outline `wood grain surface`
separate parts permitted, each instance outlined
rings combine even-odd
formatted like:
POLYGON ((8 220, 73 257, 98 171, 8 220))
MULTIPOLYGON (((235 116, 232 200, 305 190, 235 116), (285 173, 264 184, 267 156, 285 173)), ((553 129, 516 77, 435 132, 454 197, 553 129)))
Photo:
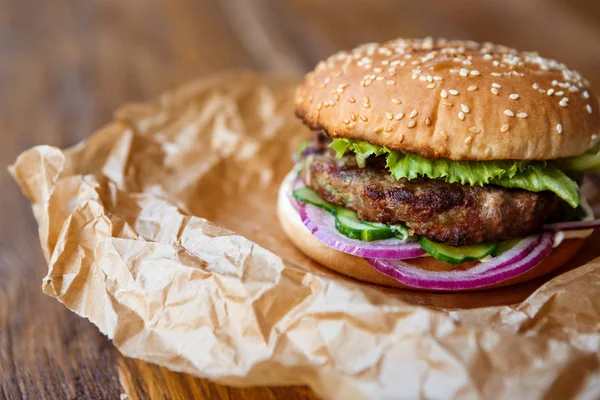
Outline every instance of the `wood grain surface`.
MULTIPOLYGON (((0 165, 7 166, 26 148, 40 143, 63 147, 75 144, 111 119, 112 112, 124 102, 148 99, 186 80, 226 69, 255 70, 287 75, 300 75, 328 54, 363 42, 430 35, 493 41, 526 49, 535 48, 543 54, 563 60, 583 73, 600 90, 600 3, 593 1, 459 0, 455 1, 331 0, 143 0, 0 0, 0 165)), ((89 321, 79 318, 40 291, 40 284, 46 268, 37 237, 37 229, 29 205, 3 167, 0 178, 0 399, 118 399, 124 392, 132 399, 309 399, 314 397, 307 388, 228 388, 135 360, 123 358, 89 321)))

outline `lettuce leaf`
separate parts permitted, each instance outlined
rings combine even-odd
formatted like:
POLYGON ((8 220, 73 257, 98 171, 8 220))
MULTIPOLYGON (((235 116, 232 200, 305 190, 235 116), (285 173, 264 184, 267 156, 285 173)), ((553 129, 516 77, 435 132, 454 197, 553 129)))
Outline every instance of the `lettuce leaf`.
POLYGON ((507 160, 489 161, 457 161, 446 159, 427 159, 416 154, 390 150, 386 148, 361 141, 349 139, 334 139, 330 146, 335 150, 338 157, 342 157, 348 150, 356 154, 358 166, 364 167, 366 159, 370 156, 386 155, 386 165, 392 175, 398 179, 404 178, 413 179, 422 176, 434 179, 443 179, 447 182, 481 186, 491 184, 509 188, 519 188, 534 192, 549 190, 555 193, 573 207, 577 207, 579 203, 578 185, 554 165, 544 162, 535 162, 507 160))
POLYGON ((593 149, 581 155, 559 159, 553 162, 555 165, 562 170, 571 172, 600 172, 600 142, 593 149))

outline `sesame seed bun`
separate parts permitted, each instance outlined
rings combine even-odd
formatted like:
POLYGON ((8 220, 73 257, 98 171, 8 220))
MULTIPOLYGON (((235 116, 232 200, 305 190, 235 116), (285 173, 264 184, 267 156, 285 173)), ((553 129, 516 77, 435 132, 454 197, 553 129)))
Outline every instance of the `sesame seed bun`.
MULTIPOLYGON (((357 280, 390 287, 415 290, 424 290, 406 286, 392 278, 380 273, 371 265, 365 259, 347 254, 328 247, 318 240, 303 224, 297 211, 291 204, 288 197, 289 185, 284 182, 279 192, 277 212, 280 223, 290 240, 307 256, 322 265, 334 271, 357 280)), ((514 278, 506 280, 495 285, 479 289, 480 290, 507 286, 527 281, 549 273, 560 267, 573 257, 584 243, 585 239, 571 239, 563 241, 550 255, 528 272, 514 278)), ((432 257, 421 257, 416 259, 404 260, 409 264, 429 271, 450 271, 457 268, 464 269, 474 266, 478 262, 465 263, 457 266, 439 261, 432 257)))
POLYGON ((544 58, 533 52, 521 52, 501 46, 463 41, 426 40, 404 40, 399 39, 382 44, 367 44, 347 52, 340 52, 319 63, 298 88, 296 94, 296 113, 312 129, 325 129, 331 137, 363 140, 392 149, 414 152, 426 157, 443 157, 455 160, 485 160, 504 159, 545 160, 578 155, 590 149, 599 140, 600 122, 598 102, 587 81, 563 64, 544 58))

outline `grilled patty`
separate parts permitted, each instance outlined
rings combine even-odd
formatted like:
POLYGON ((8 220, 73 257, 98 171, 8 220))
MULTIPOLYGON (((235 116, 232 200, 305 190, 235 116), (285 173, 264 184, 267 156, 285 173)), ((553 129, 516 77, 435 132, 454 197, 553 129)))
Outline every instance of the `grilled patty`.
POLYGON ((413 234, 424 236, 435 241, 455 246, 461 246, 525 236, 538 229, 560 201, 553 192, 536 193, 518 189, 508 189, 492 185, 472 186, 446 182, 438 179, 419 178, 411 180, 394 178, 385 168, 384 157, 370 157, 365 168, 359 168, 352 153, 336 160, 334 151, 328 147, 330 139, 322 135, 316 135, 302 153, 301 161, 303 165, 301 176, 306 185, 316 191, 328 202, 354 210, 361 220, 391 224, 405 223, 413 234))

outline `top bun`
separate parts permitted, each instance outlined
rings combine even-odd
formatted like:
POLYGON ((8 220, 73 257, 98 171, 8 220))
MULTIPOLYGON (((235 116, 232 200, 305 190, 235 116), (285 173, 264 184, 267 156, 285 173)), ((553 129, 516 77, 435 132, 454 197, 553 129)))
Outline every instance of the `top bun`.
POLYGON ((589 82, 563 64, 544 58, 533 52, 522 52, 502 46, 464 41, 398 39, 382 44, 365 44, 347 52, 340 52, 319 63, 314 71, 310 72, 296 92, 296 113, 313 129, 325 129, 331 137, 363 140, 392 149, 410 151, 426 157, 443 157, 455 160, 485 160, 504 159, 545 160, 578 155, 590 149, 599 140, 600 120, 597 100, 589 87, 589 82))

